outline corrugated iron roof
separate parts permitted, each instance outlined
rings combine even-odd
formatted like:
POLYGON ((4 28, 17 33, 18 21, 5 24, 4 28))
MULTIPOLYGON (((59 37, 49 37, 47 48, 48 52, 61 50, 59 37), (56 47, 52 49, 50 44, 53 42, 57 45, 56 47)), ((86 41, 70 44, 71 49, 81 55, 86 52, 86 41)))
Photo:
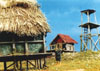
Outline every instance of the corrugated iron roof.
POLYGON ((77 41, 76 41, 69 36, 67 35, 62 34, 58 34, 58 35, 64 42, 65 43, 77 43, 77 41))

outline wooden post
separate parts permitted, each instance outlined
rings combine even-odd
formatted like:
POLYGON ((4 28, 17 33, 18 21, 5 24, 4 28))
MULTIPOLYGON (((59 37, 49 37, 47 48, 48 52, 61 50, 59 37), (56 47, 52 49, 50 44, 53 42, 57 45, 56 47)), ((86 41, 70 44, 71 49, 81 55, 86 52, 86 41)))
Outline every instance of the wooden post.
POLYGON ((81 26, 83 23, 83 16, 81 12, 81 26))
POLYGON ((35 69, 37 66, 36 60, 35 59, 35 69))
POLYGON ((38 59, 36 59, 35 62, 35 67, 37 70, 39 66, 38 63, 38 59))
POLYGON ((26 60, 27 71, 28 71, 28 60, 26 60))
MULTIPOLYGON (((100 42, 100 40, 99 37, 100 39, 99 32, 99 28, 97 28, 98 40, 99 38, 98 42, 100 42)), ((97 47, 100 47, 100 43, 99 46, 97 47)))
MULTIPOLYGON (((91 36, 91 32, 90 25, 88 25, 88 30, 89 36, 88 34, 90 43, 90 48, 92 51, 92 45, 91 36)), ((90 17, 89 12, 87 12, 88 22, 90 22, 90 17)))
POLYGON ((39 61, 40 61, 40 70, 42 68, 41 61, 41 57, 39 61))
POLYGON ((95 22, 97 24, 96 14, 94 12, 94 16, 95 22))
POLYGON ((16 47, 14 41, 13 44, 13 54, 16 53, 16 47))
POLYGON ((15 40, 13 36, 12 41, 13 45, 12 43, 13 54, 17 53, 16 52, 16 49, 15 40))
POLYGON ((45 42, 45 32, 43 35, 43 39, 44 51, 42 52, 46 53, 46 49, 45 42))
POLYGON ((88 25, 88 34, 89 32, 88 36, 90 43, 90 48, 92 51, 92 47, 91 36, 90 25, 88 25))
MULTIPOLYGON (((97 32, 99 41, 97 42, 100 42, 99 36, 100 38, 99 33, 99 29, 97 27, 97 32)), ((96 24, 97 24, 96 14, 94 12, 94 16, 96 24)), ((100 48, 100 43, 99 46, 100 48)))
POLYGON ((6 61, 4 61, 4 71, 7 71, 7 68, 6 61))
MULTIPOLYGON (((81 53, 83 51, 82 48, 83 48, 82 45, 82 36, 83 28, 81 27, 81 33, 80 38, 81 44, 80 49, 81 53)), ((83 24, 83 14, 82 16, 83 13, 81 11, 81 26, 83 24)))
POLYGON ((22 61, 20 59, 20 71, 22 71, 22 61))
POLYGON ((44 56, 44 61, 43 68, 46 67, 47 67, 46 64, 46 60, 44 56))
POLYGON ((16 71, 16 64, 14 59, 13 63, 14 61, 14 66, 13 70, 16 71))
POLYGON ((38 60, 37 58, 37 69, 39 69, 39 65, 38 60))
POLYGON ((98 46, 100 49, 100 37, 98 33, 98 37, 99 41, 98 42, 99 46, 98 46))
POLYGON ((25 52, 27 55, 29 51, 28 50, 28 44, 29 43, 25 42, 25 52))
POLYGON ((82 48, 83 48, 82 45, 82 34, 80 37, 81 44, 80 49, 81 53, 83 51, 82 48))
POLYGON ((88 22, 90 22, 90 16, 88 10, 87 12, 88 22))
POLYGON ((18 65, 18 61, 16 61, 15 63, 16 65, 17 70, 19 66, 18 65))

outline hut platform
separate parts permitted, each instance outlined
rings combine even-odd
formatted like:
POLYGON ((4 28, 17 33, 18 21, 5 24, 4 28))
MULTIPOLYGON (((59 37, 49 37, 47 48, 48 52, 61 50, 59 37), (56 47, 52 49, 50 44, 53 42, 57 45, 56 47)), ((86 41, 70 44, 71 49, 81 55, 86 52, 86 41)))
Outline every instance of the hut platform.
POLYGON ((7 70, 9 67, 13 66, 15 71, 17 68, 18 70, 22 71, 23 68, 22 67, 23 65, 22 65, 22 61, 26 61, 26 69, 28 71, 29 70, 29 64, 33 66, 33 68, 35 68, 35 69, 40 69, 46 67, 46 60, 45 59, 47 57, 52 55, 51 53, 35 53, 35 54, 7 55, 7 56, 0 56, 0 62, 3 62, 4 63, 4 71, 9 71, 7 70), (11 65, 7 66, 7 62, 13 62, 11 65), (34 63, 31 62, 30 60, 34 60, 34 63), (18 66, 18 65, 20 65, 18 66), (19 67, 19 66, 21 66, 19 67))

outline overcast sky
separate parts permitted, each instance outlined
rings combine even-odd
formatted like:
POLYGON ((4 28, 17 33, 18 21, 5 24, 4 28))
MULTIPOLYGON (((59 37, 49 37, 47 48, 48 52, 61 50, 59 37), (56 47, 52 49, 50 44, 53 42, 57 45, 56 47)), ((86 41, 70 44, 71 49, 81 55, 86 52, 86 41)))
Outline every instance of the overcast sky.
POLYGON ((75 45, 75 50, 78 51, 80 50, 80 37, 81 31, 80 33, 81 28, 79 27, 78 27, 81 23, 81 15, 80 11, 82 10, 89 9, 94 9, 96 10, 96 14, 98 23, 100 23, 100 0, 38 0, 38 2, 41 6, 41 8, 40 8, 45 15, 51 28, 51 33, 48 33, 47 37, 46 38, 46 45, 49 47, 50 42, 55 38, 57 34, 62 33, 60 34, 65 34, 70 36, 78 42, 79 43, 75 45))

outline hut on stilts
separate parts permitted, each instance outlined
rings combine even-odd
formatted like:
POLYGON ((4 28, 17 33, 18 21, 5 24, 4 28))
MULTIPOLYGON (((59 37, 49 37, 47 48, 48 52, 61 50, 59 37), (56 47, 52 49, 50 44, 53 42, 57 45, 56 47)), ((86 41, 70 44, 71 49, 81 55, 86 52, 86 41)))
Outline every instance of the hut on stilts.
POLYGON ((7 71, 8 68, 12 66, 14 66, 14 69, 20 69, 18 70, 22 71, 22 61, 26 61, 26 67, 27 71, 28 71, 29 67, 29 63, 30 64, 36 68, 41 68, 45 66, 46 66, 46 60, 44 59, 52 54, 46 53, 45 46, 45 39, 47 32, 50 32, 49 24, 48 26, 45 16, 42 13, 39 8, 40 6, 37 4, 36 0, 0 0, 0 62, 4 62, 4 71, 7 71), (10 61, 14 62, 10 65, 7 65, 7 61, 8 62, 10 61), (33 63, 29 60, 34 60, 35 62, 33 63))

